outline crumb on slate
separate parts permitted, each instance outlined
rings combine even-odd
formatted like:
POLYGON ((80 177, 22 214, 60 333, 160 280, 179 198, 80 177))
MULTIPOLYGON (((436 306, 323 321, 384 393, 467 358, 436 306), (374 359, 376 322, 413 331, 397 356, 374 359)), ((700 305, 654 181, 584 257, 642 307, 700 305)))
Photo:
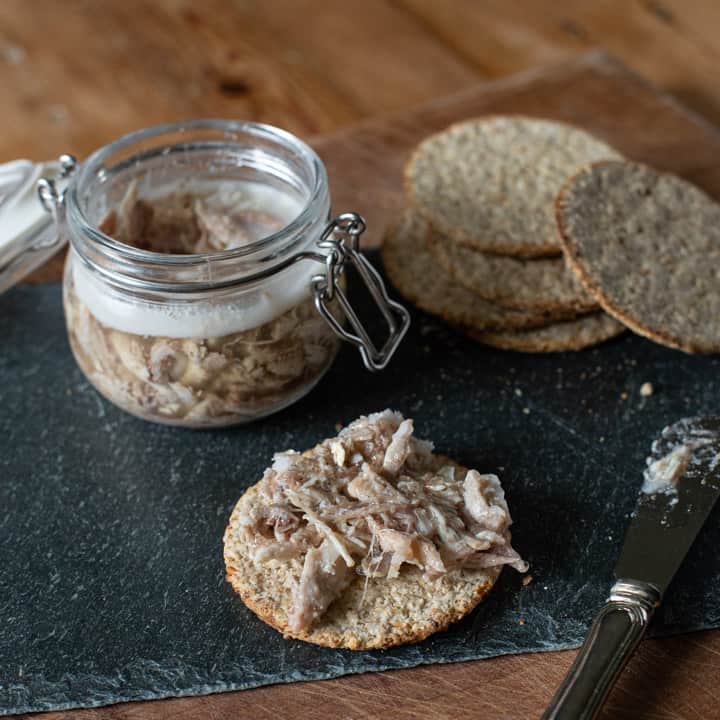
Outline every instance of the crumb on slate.
POLYGON ((523 577, 521 582, 523 586, 528 586, 533 580, 533 576, 529 574, 523 577))
POLYGON ((653 385, 649 382, 646 382, 641 385, 639 393, 643 397, 648 397, 652 395, 654 391, 653 385))

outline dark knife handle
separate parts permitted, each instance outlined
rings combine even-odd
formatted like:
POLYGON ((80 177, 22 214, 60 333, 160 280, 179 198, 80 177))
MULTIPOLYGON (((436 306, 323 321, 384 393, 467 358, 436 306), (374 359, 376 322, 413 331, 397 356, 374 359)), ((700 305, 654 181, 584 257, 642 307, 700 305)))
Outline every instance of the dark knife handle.
POLYGON ((595 618, 587 637, 566 677, 543 716, 543 720, 591 720, 596 717, 613 685, 644 634, 661 595, 652 585, 637 580, 618 580, 612 588, 608 601, 595 618))

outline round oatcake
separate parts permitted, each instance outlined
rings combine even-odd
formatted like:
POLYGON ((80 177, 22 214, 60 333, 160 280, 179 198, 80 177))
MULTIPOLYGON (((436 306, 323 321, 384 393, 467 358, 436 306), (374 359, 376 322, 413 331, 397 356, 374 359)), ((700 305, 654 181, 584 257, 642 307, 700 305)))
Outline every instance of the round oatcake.
POLYGON ((468 469, 433 451, 432 443, 415 438, 413 420, 389 409, 361 417, 303 454, 290 450, 275 454, 261 481, 247 490, 236 504, 224 535, 226 577, 251 611, 287 636, 322 645, 355 649, 382 648, 421 640, 465 616, 487 595, 505 564, 523 573, 528 567, 511 544, 509 528, 512 522, 499 477, 468 469))
POLYGON ((561 250, 556 231, 552 203, 563 183, 580 168, 589 163, 605 159, 621 159, 621 155, 608 145, 585 131, 563 123, 518 116, 491 116, 455 124, 419 144, 405 167, 405 183, 408 196, 435 229, 457 242, 491 253, 524 257, 559 255, 561 250))
POLYGON ((501 566, 472 570, 452 570, 436 581, 426 581, 417 568, 402 567, 399 577, 389 582, 383 578, 366 580, 359 575, 333 603, 318 624, 305 631, 292 631, 288 622, 292 586, 302 570, 302 560, 272 561, 261 564, 254 563, 247 551, 247 547, 239 540, 238 521, 245 505, 258 502, 258 484, 250 488, 236 505, 225 533, 224 554, 228 580, 247 606, 261 619, 287 636, 324 646, 356 650, 384 648, 400 644, 419 642, 434 633, 442 630, 471 612, 489 593, 501 572, 501 566))
POLYGON ((525 259, 489 254, 454 242, 439 233, 430 231, 428 235, 428 246, 442 266, 467 289, 487 300, 510 308, 540 311, 546 310, 582 314, 598 309, 598 304, 587 292, 573 272, 567 267, 563 257, 551 258, 525 259))
POLYGON ((627 328, 605 313, 597 312, 572 320, 553 324, 543 328, 515 331, 482 331, 464 330, 472 338, 484 344, 503 349, 532 353, 541 353, 575 351, 594 346, 619 335, 627 328))
POLYGON ((662 344, 689 352, 718 352, 720 346, 720 205, 698 188, 680 178, 637 163, 601 162, 581 171, 561 190, 556 203, 558 228, 569 263, 590 293, 604 309, 635 332, 662 344))
POLYGON ((449 322, 479 330, 502 330, 536 328, 577 315, 574 311, 510 309, 483 299, 463 286, 440 266, 428 249, 427 238, 429 227, 426 221, 414 211, 406 211, 399 222, 386 232, 381 251, 384 267, 390 279, 402 295, 426 312, 436 315, 449 322))

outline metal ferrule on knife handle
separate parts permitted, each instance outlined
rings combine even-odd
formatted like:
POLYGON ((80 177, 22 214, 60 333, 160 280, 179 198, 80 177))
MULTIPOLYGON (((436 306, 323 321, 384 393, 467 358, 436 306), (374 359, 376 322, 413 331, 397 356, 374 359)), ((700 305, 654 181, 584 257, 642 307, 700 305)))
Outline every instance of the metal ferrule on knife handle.
POLYGON ((543 716, 543 720, 590 720, 596 717, 605 699, 621 671, 647 629, 651 618, 661 598, 659 591, 651 584, 636 580, 620 579, 612 587, 608 600, 596 617, 572 667, 543 716))

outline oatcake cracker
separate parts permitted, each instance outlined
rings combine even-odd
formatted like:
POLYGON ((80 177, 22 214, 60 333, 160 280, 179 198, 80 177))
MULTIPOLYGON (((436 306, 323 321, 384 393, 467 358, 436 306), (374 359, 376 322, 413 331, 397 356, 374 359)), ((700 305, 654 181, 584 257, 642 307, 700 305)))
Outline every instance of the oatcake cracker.
MULTIPOLYGON (((237 541, 238 516, 243 506, 237 505, 226 531, 224 552, 228 580, 247 606, 262 620, 287 636, 320 645, 358 650, 389 647, 394 645, 417 642, 461 619, 486 597, 500 574, 501 567, 473 570, 456 571, 435 583, 424 583, 421 572, 413 568, 406 570, 388 588, 378 581, 369 582, 366 591, 364 578, 359 576, 330 607, 319 625, 307 631, 292 632, 288 624, 292 584, 302 571, 301 561, 268 564, 264 567, 255 564, 237 541)), ((257 485, 247 491, 241 502, 252 503, 257 498, 257 485)))
POLYGON ((567 268, 563 258, 520 259, 507 256, 491 255, 475 249, 455 243, 439 233, 429 231, 428 236, 428 246, 443 267, 467 289, 487 300, 510 308, 541 311, 546 310, 582 314, 599 308, 598 304, 587 292, 572 271, 567 268))
POLYGON ((597 160, 622 158, 609 145, 580 129, 562 123, 519 116, 492 116, 456 124, 422 142, 413 153, 405 168, 406 195, 436 230, 457 242, 491 253, 524 257, 559 255, 561 251, 555 228, 553 201, 562 184, 582 166, 597 160))
POLYGON ((426 241, 428 225, 415 211, 406 211, 398 224, 387 231, 381 251, 384 266, 390 279, 402 295, 425 311, 441 317, 449 322, 479 330, 523 329, 544 326, 558 320, 574 316, 575 312, 551 310, 513 310, 484 300, 461 285, 439 266, 428 249, 426 241))
POLYGON ((513 331, 487 331, 481 332, 466 330, 467 334, 481 343, 502 349, 533 353, 576 351, 599 344, 621 334, 626 327, 605 313, 597 312, 577 319, 562 322, 536 329, 513 331))
POLYGON ((720 276, 720 206, 701 190, 678 177, 636 163, 602 162, 581 171, 563 188, 557 199, 556 207, 559 232, 570 265, 602 307, 632 330, 662 344, 689 352, 720 352, 720 276))
POLYGON ((327 646, 366 650, 419 641, 466 615, 487 595, 505 563, 523 572, 528 568, 510 545, 508 527, 511 522, 500 483, 495 476, 469 471, 444 457, 432 453, 432 444, 412 438, 413 423, 388 410, 357 420, 334 437, 301 455, 292 451, 277 454, 260 482, 247 490, 234 509, 223 542, 228 579, 251 611, 287 636, 327 646))

